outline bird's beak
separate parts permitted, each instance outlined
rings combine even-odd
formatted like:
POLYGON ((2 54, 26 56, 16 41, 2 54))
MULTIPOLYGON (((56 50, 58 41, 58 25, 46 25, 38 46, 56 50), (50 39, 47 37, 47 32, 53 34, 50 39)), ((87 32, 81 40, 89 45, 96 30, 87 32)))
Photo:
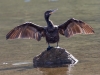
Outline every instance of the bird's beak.
POLYGON ((49 13, 51 14, 57 11, 59 9, 54 9, 56 10, 53 10, 49 13))

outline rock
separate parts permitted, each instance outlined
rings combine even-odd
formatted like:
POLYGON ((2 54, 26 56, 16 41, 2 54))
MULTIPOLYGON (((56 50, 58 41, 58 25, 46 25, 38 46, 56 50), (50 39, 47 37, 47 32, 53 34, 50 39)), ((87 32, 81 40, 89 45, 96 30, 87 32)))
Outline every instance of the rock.
POLYGON ((35 57, 33 59, 33 63, 34 67, 47 67, 60 66, 64 66, 70 64, 76 64, 78 61, 76 58, 65 49, 61 48, 51 48, 51 49, 47 51, 47 50, 44 51, 35 57))

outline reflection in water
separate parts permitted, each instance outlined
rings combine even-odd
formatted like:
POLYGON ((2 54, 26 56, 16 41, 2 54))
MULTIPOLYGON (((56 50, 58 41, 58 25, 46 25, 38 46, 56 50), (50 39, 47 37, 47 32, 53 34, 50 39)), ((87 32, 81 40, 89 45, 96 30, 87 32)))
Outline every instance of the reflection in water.
POLYGON ((4 72, 8 71, 12 71, 13 72, 14 71, 19 72, 17 71, 23 72, 27 72, 27 71, 31 73, 34 73, 33 75, 35 74, 36 75, 71 75, 72 71, 72 67, 74 66, 70 65, 63 66, 55 67, 57 66, 51 67, 38 67, 36 68, 31 65, 33 65, 32 62, 30 62, 26 61, 28 62, 23 61, 25 62, 18 62, 14 63, 8 62, 10 63, 6 62, 2 65, 5 67, 2 68, 0 68, 0 71, 6 71, 4 72), (7 63, 9 64, 6 64, 7 63), (5 63, 5 66, 4 65, 5 63), (36 72, 36 74, 35 73, 36 72))
POLYGON ((42 73, 41 75, 70 75, 71 68, 70 64, 68 67, 64 67, 52 68, 38 68, 38 71, 42 73))

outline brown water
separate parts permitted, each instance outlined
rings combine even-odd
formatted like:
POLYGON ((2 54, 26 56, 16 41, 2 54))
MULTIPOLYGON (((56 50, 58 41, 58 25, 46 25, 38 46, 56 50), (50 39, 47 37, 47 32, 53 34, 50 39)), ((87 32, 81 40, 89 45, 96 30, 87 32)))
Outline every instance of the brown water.
POLYGON ((18 74, 22 75, 22 74, 26 75, 30 74, 29 75, 33 74, 31 75, 100 75, 99 69, 100 71, 100 67, 98 67, 98 64, 100 63, 94 64, 93 62, 91 63, 87 61, 82 61, 73 66, 74 65, 69 65, 65 67, 55 67, 51 68, 53 67, 49 68, 42 68, 44 67, 40 68, 35 68, 33 67, 33 63, 30 61, 10 61, 6 62, 0 63, 1 68, 0 69, 0 75, 4 74, 2 75, 8 75, 13 74, 18 75, 18 74))
MULTIPOLYGON (((8 73, 13 72, 15 71, 17 75, 17 72, 22 72, 20 73, 27 72, 33 73, 33 75, 71 75, 71 70, 73 66, 70 65, 67 67, 68 66, 64 67, 55 67, 51 68, 53 67, 49 68, 42 68, 44 67, 40 68, 34 68, 32 62, 27 61, 25 62, 26 61, 22 62, 16 62, 10 61, 8 62, 4 62, 1 64, 0 65, 4 67, 2 68, 0 68, 0 73, 3 74, 7 73, 10 74, 8 73), (34 73, 34 71, 35 71, 35 72, 34 73)), ((25 74, 27 75, 27 73, 25 74)), ((13 74, 14 73, 12 73, 12 74, 13 74)))
POLYGON ((52 4, 48 2, 51 2, 50 0, 26 0, 31 2, 24 2, 25 0, 0 0, 0 43, 0 75, 100 75, 100 0, 57 0, 57 1, 53 3, 53 0, 52 1, 52 4), (60 24, 72 17, 82 20, 87 23, 91 25, 95 31, 95 34, 90 36, 81 36, 77 36, 73 38, 67 39, 66 40, 62 37, 61 39, 60 46, 63 47, 73 54, 79 61, 75 66, 62 67, 48 68, 34 68, 33 65, 32 61, 33 57, 42 52, 43 48, 46 48, 46 42, 44 47, 43 45, 44 40, 43 42, 37 43, 39 42, 31 41, 27 40, 27 41, 20 40, 12 41, 7 41, 5 37, 9 30, 10 30, 17 25, 18 25, 27 21, 31 21, 38 24, 45 25, 44 19, 42 19, 43 17, 43 13, 48 9, 54 9, 57 8, 60 10, 56 13, 50 18, 54 18, 54 20, 52 19, 56 24, 60 24), (38 17, 36 16, 39 15, 38 17))

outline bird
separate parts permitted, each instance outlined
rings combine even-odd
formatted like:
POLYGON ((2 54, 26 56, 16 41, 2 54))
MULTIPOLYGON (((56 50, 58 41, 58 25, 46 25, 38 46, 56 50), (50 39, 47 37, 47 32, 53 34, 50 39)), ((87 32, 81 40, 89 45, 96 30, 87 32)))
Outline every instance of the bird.
POLYGON ((58 43, 60 39, 60 35, 59 37, 60 34, 68 38, 75 35, 76 34, 94 34, 94 31, 92 27, 86 23, 81 20, 75 19, 76 18, 71 18, 66 21, 63 23, 59 25, 54 25, 52 21, 50 19, 51 14, 52 14, 57 11, 57 9, 53 10, 49 9, 51 10, 47 10, 44 14, 44 18, 47 24, 47 26, 43 26, 39 25, 36 24, 31 22, 27 22, 17 26, 14 28, 9 32, 8 33, 6 36, 6 39, 22 39, 20 38, 25 39, 37 39, 35 40, 40 41, 43 36, 46 40, 46 41, 48 44, 47 50, 49 50, 51 48, 50 44, 55 43, 57 43, 57 47, 59 47, 58 43))

